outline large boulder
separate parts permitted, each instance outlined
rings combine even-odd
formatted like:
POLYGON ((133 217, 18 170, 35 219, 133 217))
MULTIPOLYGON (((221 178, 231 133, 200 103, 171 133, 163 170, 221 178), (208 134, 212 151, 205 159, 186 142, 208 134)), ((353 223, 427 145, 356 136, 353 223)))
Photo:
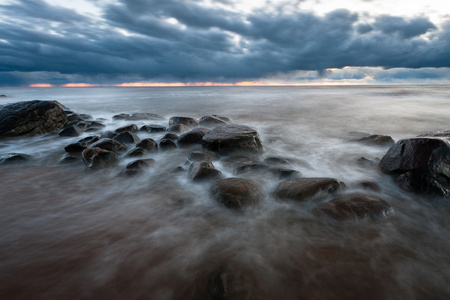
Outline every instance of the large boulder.
POLYGON ((450 139, 443 137, 418 137, 414 138, 401 140, 391 147, 380 162, 379 166, 382 172, 395 176, 397 182, 402 189, 415 193, 437 196, 450 197, 450 139))
POLYGON ((347 220, 362 220, 371 219, 371 220, 388 218, 395 214, 393 209, 385 200, 366 194, 356 193, 343 196, 325 203, 323 203, 317 206, 317 210, 336 220, 342 221, 347 220))
POLYGON ((169 119, 169 126, 179 125, 182 124, 188 126, 190 129, 199 125, 199 122, 195 119, 191 117, 186 117, 176 116, 169 119))
POLYGON ((31 101, 19 102, 2 106, 0 108, 0 137, 32 136, 56 131, 62 129, 68 121, 66 114, 64 111, 65 107, 56 101, 46 101, 35 100, 31 101))
POLYGON ((229 208, 243 208, 252 206, 262 201, 265 197, 265 193, 261 186, 253 180, 241 178, 228 178, 219 180, 213 183, 210 188, 210 194, 213 199, 217 201, 221 204, 229 208))
POLYGON ((111 167, 116 166, 119 161, 118 155, 111 151, 106 150, 97 147, 85 149, 82 153, 82 157, 85 164, 88 168, 93 169, 99 169, 111 167))
POLYGON ((315 200, 326 197, 328 194, 341 191, 341 190, 345 189, 345 184, 337 179, 331 178, 295 178, 293 179, 287 180, 280 183, 275 190, 274 193, 277 198, 284 200, 293 200, 301 202, 309 200, 315 200))
POLYGON ((246 126, 240 125, 223 125, 215 128, 203 137, 203 141, 202 144, 205 149, 216 152, 220 154, 225 155, 237 152, 242 152, 259 153, 263 151, 263 147, 259 135, 256 130, 246 126))

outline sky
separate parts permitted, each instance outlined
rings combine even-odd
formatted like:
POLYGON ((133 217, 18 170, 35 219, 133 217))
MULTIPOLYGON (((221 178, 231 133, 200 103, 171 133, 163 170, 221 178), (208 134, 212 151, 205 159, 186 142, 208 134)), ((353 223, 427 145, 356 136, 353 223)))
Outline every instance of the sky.
POLYGON ((200 85, 357 84, 450 84, 450 1, 432 0, 233 0, 0 0, 0 86, 67 86, 118 85, 123 86, 200 85))

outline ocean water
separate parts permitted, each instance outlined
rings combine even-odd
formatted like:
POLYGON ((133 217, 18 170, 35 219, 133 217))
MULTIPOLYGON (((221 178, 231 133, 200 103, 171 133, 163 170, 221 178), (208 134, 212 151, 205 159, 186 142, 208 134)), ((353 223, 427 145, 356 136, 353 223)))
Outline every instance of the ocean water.
MULTIPOLYGON (((24 164, 0 166, 0 299, 210 299, 207 285, 221 269, 232 275, 228 299, 450 299, 450 220, 448 207, 400 190, 387 175, 381 174, 375 166, 362 166, 356 162, 361 156, 371 160, 381 159, 389 148, 369 146, 353 142, 354 132, 389 135, 396 141, 428 132, 450 130, 450 86, 340 86, 336 87, 218 87, 148 88, 0 88, 0 104, 29 100, 56 100, 77 113, 87 113, 96 118, 104 118, 108 130, 133 123, 166 125, 171 116, 200 117, 213 114, 228 116, 235 123, 250 126, 258 131, 264 146, 263 157, 278 156, 294 159, 291 168, 300 172, 302 177, 334 177, 346 183, 349 192, 364 192, 382 198, 393 206, 396 216, 388 220, 376 222, 335 222, 311 213, 317 203, 301 204, 276 200, 271 194, 281 180, 274 177, 246 174, 263 186, 267 196, 261 205, 239 212, 220 206, 208 195, 209 183, 192 183, 185 173, 172 173, 176 166, 188 167, 187 155, 200 146, 148 154, 157 162, 139 177, 118 176, 131 159, 124 158, 114 169, 89 171, 82 164, 62 165, 57 163, 64 153, 64 146, 92 133, 74 138, 64 138, 54 135, 0 141, 0 153, 18 152, 32 155, 33 159, 24 164), (112 121, 113 114, 147 112, 165 116, 165 121, 112 121), (381 192, 362 190, 357 184, 365 179, 381 186, 381 192)), ((237 176, 219 160, 212 163, 228 177, 237 176)), ((164 133, 139 133, 140 137, 160 138, 164 133)))

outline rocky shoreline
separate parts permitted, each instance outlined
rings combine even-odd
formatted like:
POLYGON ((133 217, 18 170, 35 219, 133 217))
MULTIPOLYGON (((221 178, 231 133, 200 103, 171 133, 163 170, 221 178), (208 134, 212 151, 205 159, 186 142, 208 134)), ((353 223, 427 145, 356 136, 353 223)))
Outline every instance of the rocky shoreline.
MULTIPOLYGON (((88 132, 93 134, 72 144, 64 145, 65 154, 59 162, 67 164, 84 163, 86 167, 92 170, 116 167, 122 158, 135 158, 120 174, 124 176, 137 176, 156 162, 148 156, 158 151, 175 151, 179 148, 187 148, 201 145, 202 150, 195 150, 190 152, 185 166, 177 166, 172 172, 185 172, 188 179, 194 182, 211 182, 210 193, 211 197, 226 207, 240 209, 255 205, 268 196, 254 178, 269 176, 282 180, 271 195, 279 201, 318 202, 332 195, 330 201, 317 206, 315 210, 337 220, 356 220, 386 218, 394 215, 394 210, 385 200, 375 197, 380 188, 376 183, 361 180, 360 186, 369 190, 368 194, 354 193, 346 188, 346 184, 335 178, 303 178, 300 171, 292 168, 292 161, 284 157, 263 157, 263 143, 255 130, 245 125, 234 124, 229 117, 214 115, 204 116, 199 119, 181 116, 174 116, 169 119, 167 127, 150 123, 154 120, 162 121, 163 117, 150 113, 119 114, 114 116, 113 120, 131 121, 128 125, 117 128, 113 131, 104 131, 105 126, 102 119, 95 119, 89 115, 72 112, 57 101, 45 101, 36 100, 6 105, 0 108, 0 138, 24 137, 48 133, 57 132, 62 137, 75 137, 88 132), (222 171, 214 167, 214 161, 218 161, 233 168, 234 178, 225 178, 222 171), (138 137, 141 132, 162 134, 159 140, 138 137), (150 122, 140 128, 131 122, 138 121, 150 122)), ((392 175, 395 181, 402 189, 413 193, 450 199, 450 131, 445 131, 409 139, 401 140, 396 143, 388 136, 353 133, 357 138, 350 141, 378 147, 391 147, 379 163, 379 169, 383 172, 392 175)), ((31 156, 19 153, 2 153, 0 157, 0 164, 27 161, 31 156)), ((377 164, 362 157, 361 164, 377 164)))

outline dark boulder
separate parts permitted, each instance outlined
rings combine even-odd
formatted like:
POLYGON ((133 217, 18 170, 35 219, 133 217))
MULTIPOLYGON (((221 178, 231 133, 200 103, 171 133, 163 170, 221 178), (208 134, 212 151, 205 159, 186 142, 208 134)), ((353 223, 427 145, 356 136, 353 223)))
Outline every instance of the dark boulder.
POLYGON ((73 137, 81 135, 83 132, 83 130, 79 127, 75 125, 73 125, 63 129, 59 132, 59 136, 66 137, 73 137))
POLYGON ((293 164, 293 160, 288 158, 275 156, 269 156, 271 157, 266 157, 263 161, 263 163, 270 165, 289 165, 293 164))
POLYGON ((123 151, 127 150, 127 147, 123 144, 112 139, 107 138, 103 138, 92 144, 91 147, 96 147, 101 148, 105 150, 116 152, 123 151))
POLYGON ((82 157, 85 164, 88 168, 93 169, 99 169, 111 167, 116 166, 119 161, 118 155, 111 151, 105 150, 101 148, 96 147, 85 149, 82 153, 82 157))
POLYGON ((243 152, 258 153, 262 152, 263 148, 259 135, 256 131, 249 127, 241 125, 226 125, 224 126, 216 127, 203 137, 203 140, 202 144, 205 149, 216 152, 222 155, 227 155, 236 152, 243 152))
POLYGON ((170 132, 179 133, 183 133, 189 131, 190 129, 191 128, 186 125, 182 124, 177 124, 169 127, 168 131, 170 132))
POLYGON ((201 126, 212 127, 220 126, 225 125, 229 125, 231 121, 230 120, 229 118, 216 115, 207 115, 209 116, 205 116, 199 119, 199 123, 201 126))
POLYGON ((155 163, 155 160, 153 159, 140 159, 136 160, 127 164, 126 169, 143 169, 147 168, 151 166, 155 163))
POLYGON ((5 154, 0 154, 0 165, 15 163, 23 162, 28 160, 32 157, 30 155, 19 153, 3 153, 5 154))
POLYGON ((161 139, 159 143, 159 148, 162 150, 174 149, 177 148, 177 147, 174 141, 169 139, 161 139))
POLYGON ((164 139, 177 140, 178 140, 179 136, 177 134, 169 132, 170 133, 166 133, 161 139, 161 140, 164 139))
POLYGON ((148 151, 156 151, 158 148, 158 143, 154 140, 150 138, 148 138, 140 141, 136 146, 144 149, 148 151))
POLYGON ((188 178, 192 180, 193 181, 204 181, 218 179, 223 178, 222 172, 214 168, 214 166, 211 162, 207 161, 199 161, 191 164, 188 171, 188 178))
POLYGON ((280 168, 276 168, 272 167, 267 170, 271 173, 271 174, 275 176, 279 179, 283 179, 284 180, 299 177, 301 176, 301 173, 299 171, 291 169, 280 168))
POLYGON ((111 131, 106 131, 104 132, 100 135, 100 138, 109 138, 111 139, 115 137, 118 134, 111 131))
POLYGON ((395 215, 393 208, 385 201, 379 198, 364 194, 357 193, 344 196, 319 205, 317 206, 317 210, 336 220, 342 221, 349 220, 368 220, 385 219, 395 215))
POLYGON ((151 125, 144 125, 138 130, 151 133, 160 132, 164 132, 168 129, 165 126, 153 124, 149 124, 151 125))
POLYGON ((127 114, 121 113, 123 114, 118 114, 113 116, 113 118, 112 116, 113 120, 125 120, 131 115, 127 114))
POLYGON ((177 116, 169 119, 169 125, 172 126, 182 124, 188 126, 190 129, 199 125, 199 123, 196 119, 189 117, 183 117, 177 116))
POLYGON ((331 178, 295 178, 280 183, 275 190, 274 193, 277 198, 285 200, 292 200, 299 201, 316 200, 327 196, 328 194, 340 191, 345 189, 345 184, 337 179, 331 178))
POLYGON ((77 126, 80 126, 80 123, 84 125, 82 126, 86 126, 84 129, 84 131, 88 132, 97 131, 101 129, 106 127, 105 125, 97 121, 85 121, 78 123, 77 126))
POLYGON ((206 128, 196 128, 194 129, 181 135, 178 140, 178 144, 181 146, 187 146, 193 144, 201 144, 203 136, 210 132, 210 130, 206 128))
POLYGON ((138 147, 136 147, 128 153, 127 153, 126 157, 141 157, 147 155, 148 153, 145 149, 138 147))
POLYGON ((414 193, 436 196, 450 197, 450 140, 444 137, 420 137, 416 138, 401 140, 391 147, 380 162, 379 166, 382 172, 393 175, 401 188, 414 193))
POLYGON ((391 138, 393 137, 382 135, 370 135, 368 136, 352 140, 355 142, 362 143, 366 145, 384 147, 390 147, 395 144, 395 141, 391 138))
POLYGON ((265 193, 261 186, 254 181, 249 179, 239 178, 228 178, 216 181, 211 185, 210 190, 210 194, 213 199, 217 201, 221 204, 229 208, 243 208, 252 206, 262 201, 265 197, 265 193))
POLYGON ((90 136, 79 140, 78 142, 70 144, 64 148, 66 152, 71 153, 80 153, 87 148, 92 144, 99 140, 99 137, 97 136, 90 136))
POLYGON ((221 160, 221 162, 225 167, 236 168, 244 164, 248 164, 257 163, 260 161, 256 158, 247 156, 239 155, 233 155, 231 156, 230 156, 221 160))
POLYGON ((165 118, 156 114, 150 113, 134 113, 125 117, 125 120, 164 120, 165 118))
POLYGON ((115 133, 119 133, 126 132, 126 131, 131 132, 133 133, 138 132, 138 128, 137 125, 133 124, 125 126, 115 129, 115 133))
POLYGON ((218 159, 217 155, 213 153, 209 152, 199 151, 193 151, 189 153, 188 159, 191 161, 213 161, 218 159))
POLYGON ((250 172, 263 172, 268 170, 269 168, 269 166, 263 163, 257 162, 251 162, 249 163, 243 163, 238 166, 234 171, 235 174, 242 174, 250 172))
POLYGON ((136 144, 140 142, 140 138, 135 134, 127 131, 123 132, 122 132, 113 137, 113 139, 121 143, 126 144, 136 144))
POLYGON ((21 102, 0 106, 0 137, 32 136, 51 132, 61 130, 68 121, 68 119, 64 111, 65 107, 56 101, 45 101, 35 100, 31 101, 21 102))

